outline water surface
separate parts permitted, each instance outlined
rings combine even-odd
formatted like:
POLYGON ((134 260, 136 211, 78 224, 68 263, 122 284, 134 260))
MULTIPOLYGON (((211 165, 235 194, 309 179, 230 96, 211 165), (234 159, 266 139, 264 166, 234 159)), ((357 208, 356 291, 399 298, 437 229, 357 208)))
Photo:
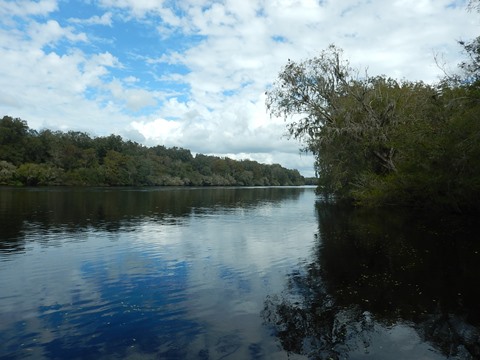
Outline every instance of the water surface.
POLYGON ((445 218, 401 212, 363 211, 326 204, 309 188, 224 188, 90 189, 60 188, 0 189, 0 359, 7 359, 292 359, 411 359, 474 358, 480 356, 479 306, 480 258, 475 219, 464 217, 445 218))
POLYGON ((284 349, 297 354, 304 354, 314 359, 480 359, 480 245, 478 216, 448 215, 432 211, 427 213, 408 209, 357 209, 318 201, 316 206, 319 226, 312 256, 307 264, 293 269, 289 275, 285 288, 281 293, 268 296, 263 316, 276 331, 284 349))
POLYGON ((288 188, 232 189, 2 189, 0 201, 1 236, 0 248, 0 358, 54 358, 58 359, 139 357, 179 359, 186 358, 212 359, 227 358, 285 358, 285 354, 260 316, 267 295, 282 288, 287 271, 309 255, 316 226, 313 189, 288 188))

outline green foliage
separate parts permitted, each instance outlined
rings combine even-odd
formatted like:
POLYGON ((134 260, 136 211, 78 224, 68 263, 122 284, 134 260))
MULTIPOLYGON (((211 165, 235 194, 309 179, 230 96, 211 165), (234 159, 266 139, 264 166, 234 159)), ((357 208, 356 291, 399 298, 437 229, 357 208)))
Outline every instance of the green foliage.
POLYGON ((8 116, 4 116, 0 122, 0 154, 2 154, 1 159, 14 164, 15 165, 21 164, 25 159, 25 144, 28 133, 28 127, 26 122, 20 119, 8 116))
POLYGON ((25 163, 20 165, 16 173, 18 178, 21 183, 29 186, 46 185, 58 185, 62 183, 62 179, 63 171, 49 164, 43 164, 25 163))
MULTIPOLYGON (((480 208, 480 124, 478 116, 480 108, 480 94, 475 81, 444 81, 435 87, 421 82, 398 81, 384 76, 370 77, 366 74, 360 77, 342 57, 341 49, 331 46, 317 57, 298 63, 289 61, 280 74, 277 81, 267 93, 267 107, 273 115, 296 119, 287 125, 290 135, 305 141, 305 150, 310 151, 316 156, 315 167, 319 177, 319 190, 326 194, 353 201, 359 204, 372 206, 397 204, 413 206, 438 206, 456 210, 480 208)), ((478 59, 472 57, 471 64, 478 64, 478 59)), ((478 47, 469 49, 478 55, 478 47)), ((475 67, 469 68, 471 76, 475 67)))
POLYGON ((14 185, 15 183, 16 171, 16 167, 12 164, 6 161, 2 160, 0 162, 0 185, 14 185))
POLYGON ((150 148, 131 141, 124 141, 120 136, 112 135, 105 137, 92 138, 86 133, 69 131, 65 133, 46 130, 38 132, 29 129, 25 121, 5 116, 0 122, 0 185, 30 185, 119 186, 225 186, 240 185, 252 186, 265 185, 304 185, 304 179, 297 170, 288 170, 277 164, 265 165, 252 160, 235 161, 231 159, 198 154, 194 158, 189 150, 177 147, 169 148, 160 145, 150 148))

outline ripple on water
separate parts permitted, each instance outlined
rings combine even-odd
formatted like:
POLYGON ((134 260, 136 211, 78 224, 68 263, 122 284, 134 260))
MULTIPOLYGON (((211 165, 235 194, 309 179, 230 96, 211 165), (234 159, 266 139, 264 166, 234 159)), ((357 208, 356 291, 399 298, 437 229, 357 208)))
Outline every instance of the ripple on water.
POLYGON ((0 288, 9 290, 0 292, 0 357, 21 358, 25 357, 69 359, 88 358, 153 358, 223 358, 227 357, 250 358, 251 354, 278 354, 277 358, 283 358, 285 353, 279 350, 259 316, 266 294, 282 288, 288 267, 307 254, 312 234, 294 234, 297 222, 306 221, 302 215, 289 216, 283 209, 282 201, 263 201, 253 198, 245 208, 235 199, 235 205, 203 205, 163 214, 157 209, 149 209, 144 213, 137 209, 108 209, 101 203, 102 213, 97 214, 91 209, 80 225, 70 222, 77 214, 65 216, 69 222, 55 223, 64 215, 49 213, 46 220, 38 220, 41 214, 36 213, 23 226, 23 232, 17 235, 15 246, 0 248, 0 288), (123 212, 127 212, 119 219, 114 219, 123 212))

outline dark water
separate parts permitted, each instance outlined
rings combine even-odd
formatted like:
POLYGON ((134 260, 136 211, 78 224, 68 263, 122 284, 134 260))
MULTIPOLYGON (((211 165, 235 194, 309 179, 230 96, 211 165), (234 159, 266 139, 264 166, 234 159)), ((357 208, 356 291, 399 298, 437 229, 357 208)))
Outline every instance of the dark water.
POLYGON ((0 359, 7 359, 307 359, 474 359, 480 357, 480 242, 477 218, 394 211, 363 211, 325 204, 308 188, 130 189, 22 189, 0 188, 0 359))

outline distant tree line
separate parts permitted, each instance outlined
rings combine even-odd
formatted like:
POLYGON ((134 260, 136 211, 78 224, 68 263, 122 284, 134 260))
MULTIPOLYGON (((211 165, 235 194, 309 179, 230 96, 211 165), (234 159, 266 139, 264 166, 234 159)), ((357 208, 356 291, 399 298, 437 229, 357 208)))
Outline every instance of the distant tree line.
POLYGON ((278 164, 266 165, 250 160, 237 161, 232 159, 198 154, 193 156, 189 150, 177 147, 167 148, 161 145, 149 147, 124 139, 117 135, 102 137, 92 137, 83 132, 70 131, 66 132, 46 130, 37 131, 29 128, 26 121, 5 115, 0 121, 0 185, 25 185, 29 186, 50 185, 95 186, 256 186, 302 185, 306 182, 297 170, 286 169, 278 164))
POLYGON ((385 76, 371 76, 351 67, 343 57, 342 50, 332 45, 316 57, 299 62, 289 61, 281 71, 276 82, 267 92, 267 107, 272 115, 298 119, 287 124, 291 135, 304 141, 305 149, 315 155, 315 168, 319 177, 318 190, 326 195, 368 206, 400 205, 445 208, 457 211, 480 210, 480 37, 470 42, 459 42, 468 58, 459 65, 461 74, 447 76, 436 84, 393 79, 385 76))

